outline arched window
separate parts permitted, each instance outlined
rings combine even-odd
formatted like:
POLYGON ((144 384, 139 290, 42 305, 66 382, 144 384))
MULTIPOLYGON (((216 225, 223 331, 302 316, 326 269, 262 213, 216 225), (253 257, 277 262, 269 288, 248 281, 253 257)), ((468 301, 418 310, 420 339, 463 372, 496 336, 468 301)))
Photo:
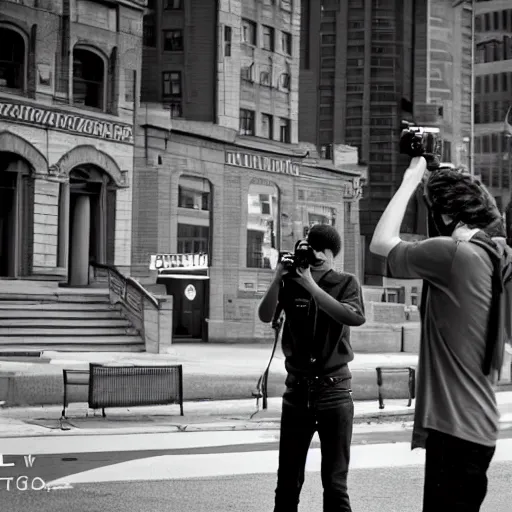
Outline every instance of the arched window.
POLYGON ((212 206, 212 200, 210 183, 207 179, 190 176, 181 176, 179 181, 178 194, 178 223, 177 252, 181 254, 187 254, 210 253, 210 241, 211 235, 210 226, 212 206))
POLYGON ((25 85, 25 58, 26 50, 25 41, 23 37, 19 32, 0 25, 0 87, 23 90, 25 85))
POLYGON ((81 48, 75 48, 73 52, 73 104, 100 109, 104 110, 105 105, 105 61, 100 55, 90 50, 81 48))
POLYGON ((279 248, 279 196, 277 187, 272 184, 262 184, 255 182, 250 184, 248 195, 247 234, 247 268, 273 268, 271 262, 277 260, 279 248))

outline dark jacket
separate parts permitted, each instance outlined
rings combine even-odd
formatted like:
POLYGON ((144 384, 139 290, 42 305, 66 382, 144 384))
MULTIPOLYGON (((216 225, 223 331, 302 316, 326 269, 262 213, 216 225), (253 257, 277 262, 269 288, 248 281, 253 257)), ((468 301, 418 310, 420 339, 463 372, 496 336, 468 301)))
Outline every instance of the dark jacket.
MULTIPOLYGON (((285 357, 285 366, 288 373, 297 376, 323 376, 352 378, 347 364, 355 357, 350 344, 350 330, 348 326, 338 323, 318 307, 310 294, 299 284, 290 279, 283 279, 279 293, 279 306, 285 311, 285 320, 282 337, 282 346, 285 357)), ((326 292, 340 302, 348 305, 364 316, 364 307, 361 288, 357 279, 354 275, 331 270, 319 280, 318 285, 326 292)))

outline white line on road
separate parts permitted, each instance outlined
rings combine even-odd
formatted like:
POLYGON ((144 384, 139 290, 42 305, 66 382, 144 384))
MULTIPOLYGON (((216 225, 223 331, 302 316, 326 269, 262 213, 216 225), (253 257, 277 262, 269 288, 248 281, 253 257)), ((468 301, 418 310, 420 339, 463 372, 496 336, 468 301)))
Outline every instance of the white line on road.
MULTIPOLYGON (((8 438, 0 439, 0 452, 4 455, 13 455, 30 453, 36 455, 49 454, 105 452, 113 451, 117 452, 151 450, 161 450, 178 449, 275 442, 279 441, 279 430, 242 430, 238 431, 215 431, 160 433, 139 435, 133 434, 110 435, 64 436, 32 437, 8 438)), ((375 425, 354 425, 354 434, 365 434, 375 432, 381 433, 405 431, 410 431, 412 423, 403 423, 375 425)), ((317 435, 313 440, 318 440, 317 435)))
MULTIPOLYGON (((171 480, 204 477, 216 477, 232 475, 264 474, 277 472, 278 450, 253 452, 213 454, 175 455, 159 456, 119 463, 73 475, 51 482, 52 485, 66 483, 70 484, 127 481, 171 480)), ((351 470, 374 468, 420 466, 424 464, 425 450, 411 450, 410 443, 358 445, 352 447, 351 456, 351 470)), ((512 439, 499 440, 494 462, 512 461, 512 439)), ((308 456, 306 470, 310 472, 320 472, 321 457, 319 449, 310 449, 308 456)))

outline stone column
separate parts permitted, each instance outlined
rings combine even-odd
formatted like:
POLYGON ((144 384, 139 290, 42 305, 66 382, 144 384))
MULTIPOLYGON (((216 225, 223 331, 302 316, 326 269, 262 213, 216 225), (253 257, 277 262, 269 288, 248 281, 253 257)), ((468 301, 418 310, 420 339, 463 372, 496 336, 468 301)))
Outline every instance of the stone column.
POLYGON ((70 213, 70 187, 69 183, 61 183, 61 191, 59 205, 59 220, 58 237, 59 241, 58 248, 58 259, 57 263, 58 267, 66 268, 68 267, 69 245, 69 235, 70 213))
POLYGON ((69 282, 70 286, 87 286, 89 283, 89 255, 90 233, 90 198, 86 195, 81 195, 77 197, 73 214, 71 244, 71 253, 69 273, 69 282))

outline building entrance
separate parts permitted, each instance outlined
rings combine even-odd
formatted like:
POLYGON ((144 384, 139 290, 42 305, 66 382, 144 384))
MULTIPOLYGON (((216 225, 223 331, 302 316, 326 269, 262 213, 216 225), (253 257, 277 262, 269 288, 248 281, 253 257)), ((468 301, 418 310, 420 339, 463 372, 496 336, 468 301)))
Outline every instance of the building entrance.
POLYGON ((110 177, 105 173, 93 167, 76 169, 70 172, 70 194, 69 213, 70 217, 69 230, 69 256, 68 267, 69 285, 74 286, 87 286, 89 282, 89 265, 91 261, 104 264, 114 264, 116 187, 110 177))
POLYGON ((34 192, 33 181, 28 163, 16 156, 9 153, 0 153, 0 277, 7 278, 16 278, 30 274, 32 266, 33 210, 33 196, 34 192))

